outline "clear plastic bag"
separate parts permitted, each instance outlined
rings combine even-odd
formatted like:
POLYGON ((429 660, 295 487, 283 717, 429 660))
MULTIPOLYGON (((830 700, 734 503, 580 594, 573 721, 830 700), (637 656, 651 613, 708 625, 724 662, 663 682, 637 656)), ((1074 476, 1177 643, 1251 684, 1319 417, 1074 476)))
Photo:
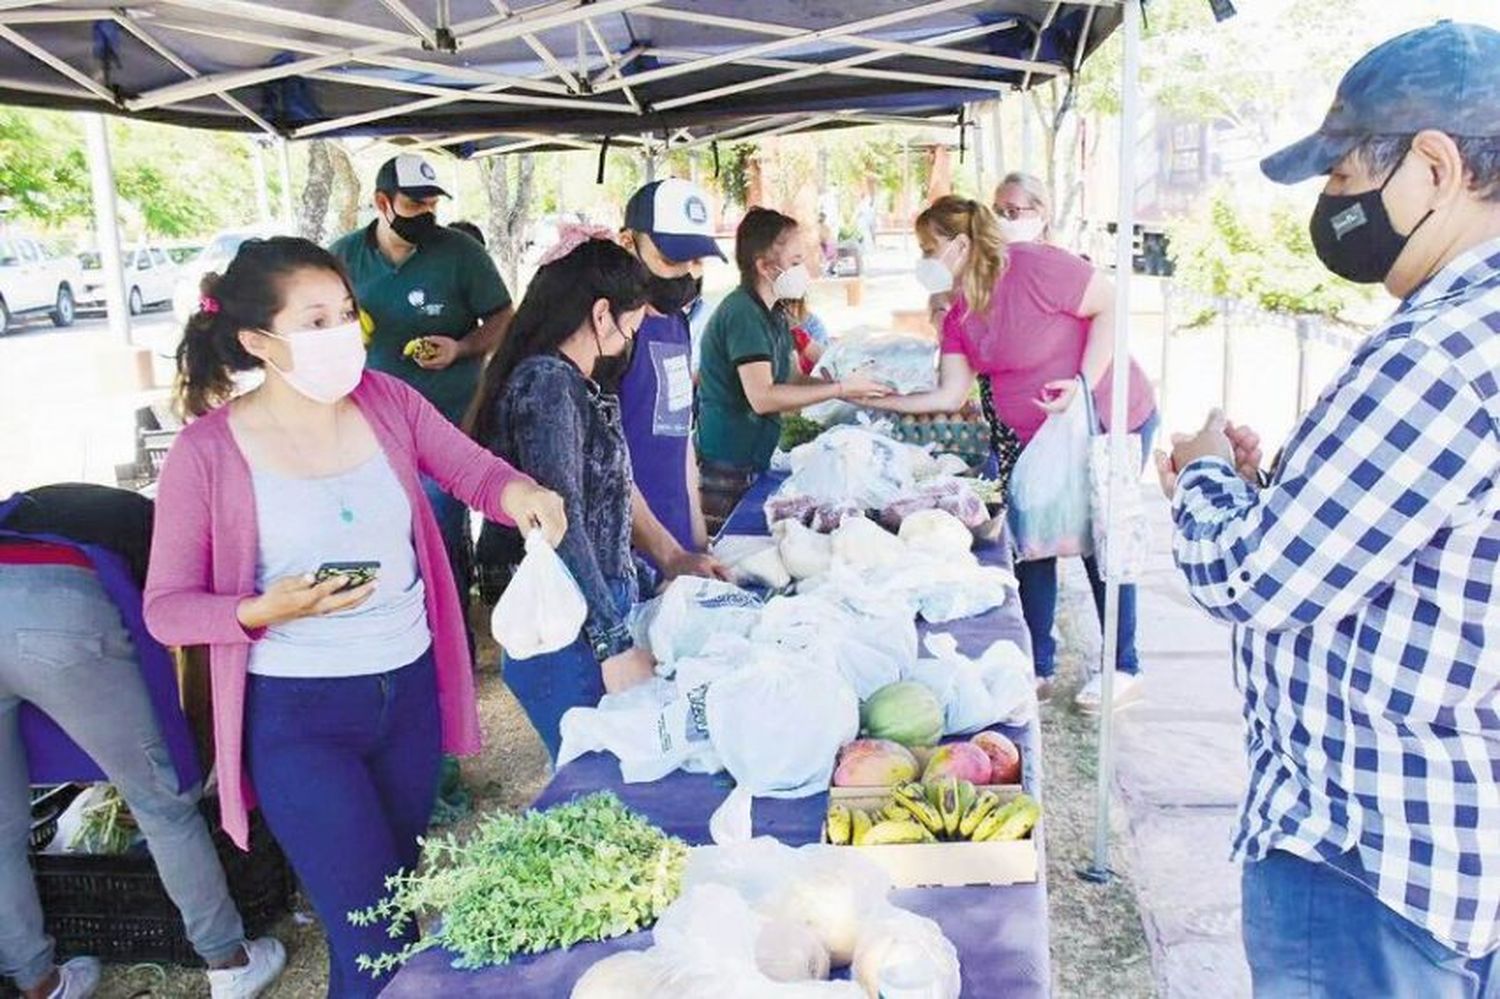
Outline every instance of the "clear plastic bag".
POLYGON ((758 597, 729 583, 701 577, 683 576, 673 581, 664 592, 646 629, 651 652, 659 662, 670 665, 680 658, 697 656, 716 634, 748 635, 758 619, 762 605, 758 597))
POLYGON ((515 659, 525 659, 562 650, 575 641, 587 618, 588 608, 585 598, 566 566, 538 529, 527 535, 523 558, 492 612, 491 623, 493 636, 508 655, 515 659))
POLYGON ((831 661, 862 700, 877 690, 900 679, 901 673, 917 656, 917 632, 910 614, 882 617, 863 615, 815 593, 771 599, 750 638, 756 642, 776 645, 788 651, 805 655, 809 663, 831 661))
POLYGON ((1037 709, 1032 661, 1015 643, 1004 640, 996 641, 976 660, 959 653, 956 639, 949 635, 933 634, 924 639, 924 647, 934 658, 918 660, 902 677, 925 684, 937 697, 944 707, 944 730, 947 735, 970 734, 997 724, 1025 725, 1035 718, 1037 709))
POLYGON ((1050 415, 1017 461, 1009 483, 1009 522, 1021 560, 1089 554, 1092 548, 1089 471, 1090 435, 1088 402, 1080 396, 1088 390, 1082 384, 1066 412, 1050 415))
POLYGON ((892 332, 860 335, 847 335, 833 342, 823 354, 813 372, 814 376, 834 381, 851 377, 857 373, 885 383, 898 395, 908 395, 932 390, 937 387, 938 342, 928 337, 892 332))
POLYGON ((558 768, 589 752, 608 752, 618 758, 624 783, 653 782, 680 768, 701 772, 716 772, 722 768, 703 722, 703 708, 707 687, 680 690, 666 705, 655 692, 597 707, 574 707, 565 712, 560 723, 561 745, 557 761, 558 768))

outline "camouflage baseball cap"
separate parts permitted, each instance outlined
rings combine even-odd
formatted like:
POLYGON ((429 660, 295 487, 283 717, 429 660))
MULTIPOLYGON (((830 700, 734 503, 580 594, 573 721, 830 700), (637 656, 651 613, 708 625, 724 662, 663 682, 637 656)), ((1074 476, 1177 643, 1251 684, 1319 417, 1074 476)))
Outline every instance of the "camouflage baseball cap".
POLYGON ((1367 53, 1343 76, 1325 120, 1316 132, 1260 161, 1262 172, 1273 181, 1288 185, 1328 172, 1358 144, 1372 135, 1408 135, 1431 128, 1455 137, 1500 136, 1500 31, 1485 26, 1445 21, 1395 37, 1367 53))

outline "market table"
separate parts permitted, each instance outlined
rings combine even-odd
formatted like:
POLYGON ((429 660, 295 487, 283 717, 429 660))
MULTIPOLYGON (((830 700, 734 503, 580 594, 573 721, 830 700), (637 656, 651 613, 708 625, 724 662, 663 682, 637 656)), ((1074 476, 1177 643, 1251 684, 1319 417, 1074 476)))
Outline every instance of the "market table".
MULTIPOLYGON (((1038 835, 1039 881, 1032 884, 986 887, 904 889, 892 893, 894 903, 938 922, 960 953, 965 999, 1044 997, 1049 993, 1050 974, 1044 840, 1038 835)), ((451 953, 430 950, 411 959, 382 993, 391 998, 490 996, 565 999, 578 978, 596 961, 617 951, 650 947, 651 932, 643 931, 615 939, 519 957, 507 965, 477 970, 455 970, 451 953)), ((625 784, 613 755, 588 754, 560 769, 534 805, 543 808, 605 788, 669 833, 695 845, 709 843, 708 819, 734 786, 729 776, 675 773, 653 783, 625 784)), ((796 845, 819 840, 827 795, 790 800, 755 799, 753 832, 796 845)), ((921 634, 943 632, 955 636, 963 653, 976 656, 997 639, 1015 640, 1029 655, 1030 643, 1018 601, 1012 597, 1001 608, 980 616, 934 627, 918 622, 921 634)), ((724 534, 766 534, 761 506, 781 477, 768 474, 751 489, 726 525, 724 534)), ((1044 804, 1039 733, 1034 723, 1024 728, 999 727, 1021 747, 1024 787, 1044 804)), ((1010 566, 1008 545, 1004 540, 975 550, 986 564, 1010 566)))

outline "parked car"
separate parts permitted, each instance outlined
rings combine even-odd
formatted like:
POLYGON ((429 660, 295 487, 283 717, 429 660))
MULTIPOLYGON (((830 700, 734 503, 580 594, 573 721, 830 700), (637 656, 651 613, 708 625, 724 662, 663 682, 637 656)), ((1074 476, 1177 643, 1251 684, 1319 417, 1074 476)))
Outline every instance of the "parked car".
POLYGON ((4 334, 11 326, 14 318, 30 314, 48 314, 56 327, 70 326, 76 318, 76 296, 83 282, 81 269, 75 257, 52 254, 37 240, 19 234, 0 234, 0 334, 4 334))
POLYGON ((174 318, 180 323, 185 323, 197 309, 200 296, 200 282, 205 274, 211 272, 222 274, 246 240, 254 238, 267 238, 284 233, 277 227, 253 227, 239 230, 226 230, 213 235, 200 254, 179 266, 172 301, 174 318))
MULTIPOLYGON (((171 302, 179 269, 162 247, 150 246, 128 251, 123 254, 122 265, 127 304, 131 315, 138 315, 151 305, 171 302)), ((105 281, 100 253, 92 251, 79 254, 85 283, 77 297, 78 305, 89 307, 103 307, 105 303, 105 281)))

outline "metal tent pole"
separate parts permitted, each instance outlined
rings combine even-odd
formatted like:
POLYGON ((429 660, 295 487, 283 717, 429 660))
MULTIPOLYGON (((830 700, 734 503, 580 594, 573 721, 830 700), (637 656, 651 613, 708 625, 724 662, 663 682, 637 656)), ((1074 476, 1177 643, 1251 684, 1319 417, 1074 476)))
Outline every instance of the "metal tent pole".
POLYGON ((111 335, 127 346, 131 343, 131 325, 125 290, 119 237, 116 196, 106 121, 101 114, 89 112, 82 115, 84 124, 91 181, 95 230, 100 250, 102 271, 105 281, 107 320, 111 335))
POLYGON ((279 156, 281 217, 289 232, 295 230, 296 222, 293 212, 293 202, 291 188, 291 171, 289 143, 283 138, 277 142, 279 156))
MULTIPOLYGON (((1123 0, 1123 38, 1122 105, 1119 148, 1115 304, 1116 321, 1109 443, 1111 468, 1119 467, 1124 461, 1129 380, 1129 334, 1133 247, 1136 127, 1140 108, 1138 77, 1140 54, 1140 0, 1123 0)), ((1101 682, 1098 777, 1094 858, 1086 877, 1102 884, 1111 878, 1109 862, 1110 803, 1113 779, 1113 687, 1118 644, 1119 586, 1118 575, 1107 578, 1101 682)), ((1113 537, 1117 503, 1112 474, 1106 505, 1106 537, 1113 537)))
POLYGON ((251 136, 247 141, 256 194, 257 220, 262 225, 267 225, 272 221, 267 174, 263 158, 263 148, 261 140, 251 136))

